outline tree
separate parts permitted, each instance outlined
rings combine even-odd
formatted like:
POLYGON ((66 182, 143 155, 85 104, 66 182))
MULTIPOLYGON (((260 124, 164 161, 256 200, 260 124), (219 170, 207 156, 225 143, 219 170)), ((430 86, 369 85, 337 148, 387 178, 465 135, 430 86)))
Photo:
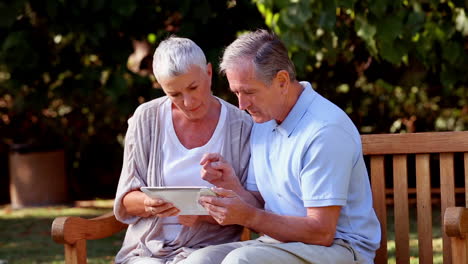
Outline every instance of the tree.
MULTIPOLYGON (((238 32, 263 27, 263 19, 251 1, 233 1, 201 0, 197 1, 145 0, 89 0, 34 1, 18 0, 0 2, 0 138, 7 143, 32 142, 39 145, 64 144, 67 150, 69 172, 75 198, 90 196, 113 196, 121 167, 123 138, 127 127, 125 123, 139 104, 163 95, 152 77, 150 60, 155 47, 163 39, 172 34, 190 38, 199 44, 216 68, 221 49, 232 41, 238 32), (132 54, 139 58, 136 62, 127 60, 132 54), (142 56, 136 54, 137 49, 146 53, 142 56)), ((215 76, 214 85, 217 96, 229 97, 224 80, 215 76)))
POLYGON ((451 130, 468 130, 468 76, 465 72, 468 65, 468 20, 467 1, 455 0, 442 1, 428 0, 406 0, 402 1, 384 0, 361 1, 353 0, 256 0, 257 7, 264 17, 266 24, 284 40, 296 65, 300 77, 311 81, 317 89, 340 105, 352 118, 362 132, 381 132, 451 130))

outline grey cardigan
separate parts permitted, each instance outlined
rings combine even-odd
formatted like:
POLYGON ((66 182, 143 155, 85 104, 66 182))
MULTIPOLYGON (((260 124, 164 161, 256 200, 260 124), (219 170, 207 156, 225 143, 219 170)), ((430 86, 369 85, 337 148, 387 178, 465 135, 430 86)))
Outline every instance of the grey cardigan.
MULTIPOLYGON (((129 191, 138 190, 143 186, 164 186, 162 174, 163 169, 162 158, 162 146, 158 142, 163 142, 162 121, 158 114, 163 104, 171 103, 168 97, 162 97, 140 105, 136 110, 134 114, 128 121, 129 125, 125 139, 124 159, 114 204, 114 212, 117 219, 124 223, 129 224, 123 244, 115 259, 115 264, 124 262, 133 256, 152 257, 160 258, 167 263, 175 263, 184 258, 196 249, 210 245, 230 242, 239 240, 241 230, 240 226, 223 226, 203 222, 191 227, 184 226, 179 236, 169 243, 164 243, 164 238, 161 231, 162 225, 160 218, 156 217, 143 218, 127 214, 122 205, 122 199, 129 191)), ((249 138, 253 123, 250 116, 236 107, 218 98, 218 99, 227 109, 225 142, 221 154, 232 165, 242 184, 245 184, 250 156, 249 138)))

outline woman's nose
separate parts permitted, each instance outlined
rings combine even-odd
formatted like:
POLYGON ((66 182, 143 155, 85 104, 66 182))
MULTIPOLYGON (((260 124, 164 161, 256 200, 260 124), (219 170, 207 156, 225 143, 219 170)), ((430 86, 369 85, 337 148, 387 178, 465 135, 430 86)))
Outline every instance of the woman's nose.
POLYGON ((194 102, 194 100, 193 96, 189 95, 185 95, 187 96, 184 96, 184 106, 189 109, 193 106, 194 102))

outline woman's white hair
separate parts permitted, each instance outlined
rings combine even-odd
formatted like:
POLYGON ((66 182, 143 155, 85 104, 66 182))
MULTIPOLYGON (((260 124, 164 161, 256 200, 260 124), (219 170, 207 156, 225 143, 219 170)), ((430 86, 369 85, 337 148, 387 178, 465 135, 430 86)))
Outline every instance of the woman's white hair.
POLYGON ((160 81, 160 78, 165 78, 177 76, 188 72, 189 68, 192 66, 197 66, 204 70, 207 64, 205 55, 198 45, 190 39, 172 36, 160 43, 155 52, 153 58, 153 72, 157 80, 160 81))

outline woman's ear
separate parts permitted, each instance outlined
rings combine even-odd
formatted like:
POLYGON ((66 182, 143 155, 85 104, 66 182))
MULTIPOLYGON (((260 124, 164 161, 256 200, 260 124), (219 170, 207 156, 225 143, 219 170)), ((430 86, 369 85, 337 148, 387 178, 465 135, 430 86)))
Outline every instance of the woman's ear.
POLYGON ((207 74, 211 77, 210 78, 212 77, 212 64, 210 63, 208 63, 206 67, 207 74))

